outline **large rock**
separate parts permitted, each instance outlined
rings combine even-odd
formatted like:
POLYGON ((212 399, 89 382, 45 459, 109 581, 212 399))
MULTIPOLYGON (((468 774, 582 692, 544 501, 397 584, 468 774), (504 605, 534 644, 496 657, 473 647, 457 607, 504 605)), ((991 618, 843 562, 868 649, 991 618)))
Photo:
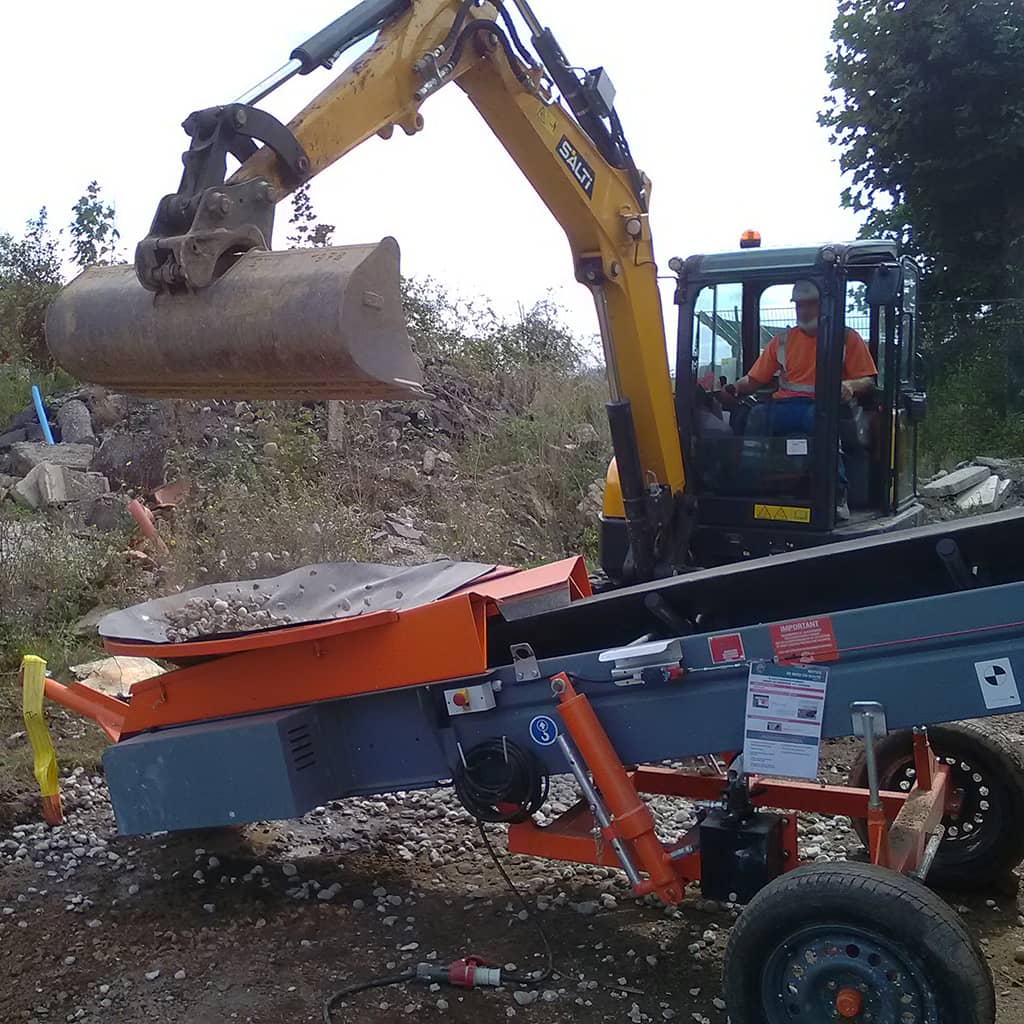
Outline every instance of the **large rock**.
POLYGON ((49 445, 44 442, 34 442, 26 441, 14 443, 11 447, 11 455, 15 471, 25 475, 40 464, 47 463, 81 471, 89 470, 97 449, 88 444, 63 444, 49 445))
POLYGON ((128 401, 126 396, 108 393, 103 387, 94 386, 89 389, 87 400, 90 407, 94 426, 102 431, 125 419, 128 414, 128 401))
POLYGON ((35 510, 41 507, 41 501, 35 479, 29 475, 15 484, 9 491, 9 495, 15 503, 23 507, 35 510))
POLYGON ((36 475, 36 487, 43 507, 47 507, 64 504, 68 499, 64 468, 58 465, 43 463, 30 472, 36 475))
POLYGON ((16 501, 29 508, 38 509, 74 502, 92 502, 109 492, 108 482, 101 474, 81 471, 49 463, 41 463, 13 486, 12 495, 16 501))
POLYGON ((932 498, 958 495, 983 482, 991 475, 991 471, 985 466, 976 466, 972 465, 956 470, 922 486, 919 491, 919 496, 932 498))
POLYGON ((58 410, 56 416, 63 443, 82 443, 95 444, 95 438, 90 411, 84 402, 78 399, 71 399, 63 404, 58 410))
POLYGON ((64 503, 67 499, 63 468, 49 463, 43 463, 32 468, 26 476, 15 484, 10 494, 17 503, 34 510, 64 503))
POLYGON ((25 428, 32 424, 38 425, 37 414, 33 404, 31 403, 12 417, 9 423, 9 429, 25 428))
POLYGON ((153 435, 118 434, 107 438, 96 452, 92 468, 106 477, 112 485, 119 487, 131 487, 149 490, 160 486, 164 481, 165 442, 153 435))
POLYGON ((64 468, 63 472, 67 501, 92 501, 108 493, 110 489, 108 481, 102 474, 93 472, 82 472, 64 468))
POLYGON ((27 433, 25 427, 21 427, 9 431, 0 435, 0 448, 6 448, 16 442, 26 441, 27 433))

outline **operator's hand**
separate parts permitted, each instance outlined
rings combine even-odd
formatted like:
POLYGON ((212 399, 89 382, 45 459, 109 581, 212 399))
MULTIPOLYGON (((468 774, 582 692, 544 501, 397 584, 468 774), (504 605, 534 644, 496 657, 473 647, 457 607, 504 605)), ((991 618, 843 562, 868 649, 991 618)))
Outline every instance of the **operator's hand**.
POLYGON ((841 385, 841 403, 848 403, 852 401, 855 395, 855 394, 852 388, 845 380, 841 385))

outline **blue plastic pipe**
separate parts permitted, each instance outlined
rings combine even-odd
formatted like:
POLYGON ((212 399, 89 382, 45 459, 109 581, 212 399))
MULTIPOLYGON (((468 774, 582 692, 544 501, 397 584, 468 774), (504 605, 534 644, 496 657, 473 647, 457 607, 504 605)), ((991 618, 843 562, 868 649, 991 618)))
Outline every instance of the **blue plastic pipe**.
POLYGON ((31 392, 38 420, 47 444, 51 445, 55 444, 51 429, 48 420, 40 391, 37 385, 32 385, 31 392))

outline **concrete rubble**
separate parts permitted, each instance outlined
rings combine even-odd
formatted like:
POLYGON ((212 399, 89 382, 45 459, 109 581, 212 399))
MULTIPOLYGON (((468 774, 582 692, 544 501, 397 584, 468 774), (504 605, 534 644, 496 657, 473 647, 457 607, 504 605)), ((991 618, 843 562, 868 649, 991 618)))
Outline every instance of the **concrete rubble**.
POLYGON ((11 462, 15 472, 26 473, 45 462, 71 469, 85 471, 90 469, 96 450, 94 446, 85 444, 60 443, 51 446, 44 442, 26 442, 15 442, 10 447, 11 462))
POLYGON ((957 497, 957 507, 963 511, 977 510, 994 511, 999 507, 1011 484, 1009 480, 1003 481, 995 474, 992 474, 957 497))
POLYGON ((60 509, 77 522, 103 530, 113 530, 125 524, 125 500, 113 493, 108 474, 98 471, 101 439, 96 430, 110 426, 110 410, 121 408, 109 396, 94 389, 80 388, 72 392, 46 398, 51 429, 58 442, 51 445, 44 440, 33 408, 27 408, 16 414, 6 425, 0 423, 0 501, 7 499, 32 511, 60 509), (90 406, 95 407, 102 415, 94 415, 90 406))
POLYGON ((24 507, 35 510, 66 501, 66 493, 60 467, 49 463, 43 463, 34 467, 21 479, 17 481, 11 489, 11 496, 16 503, 24 507))
POLYGON ((978 465, 986 467, 1003 477, 1015 482, 1024 481, 1024 458, 998 458, 981 456, 975 458, 974 462, 978 465))
POLYGON ((146 658, 122 656, 111 656, 71 667, 71 671, 82 684, 113 697, 125 696, 135 683, 163 674, 166 670, 150 659, 146 658))
POLYGON ((931 479, 920 482, 918 493, 931 512, 930 518, 941 520, 967 514, 982 514, 996 511, 1012 498, 1019 504, 1020 483, 1024 478, 1024 459, 1009 459, 978 457, 971 462, 962 464, 950 472, 942 471, 931 479))
POLYGON ((100 474, 75 470, 56 463, 42 462, 34 467, 11 487, 11 496, 16 503, 35 510, 76 502, 90 501, 109 493, 109 482, 100 474))
POLYGON ((921 497, 933 498, 958 495, 970 488, 985 481, 992 472, 985 466, 969 465, 945 474, 920 487, 919 492, 921 497))

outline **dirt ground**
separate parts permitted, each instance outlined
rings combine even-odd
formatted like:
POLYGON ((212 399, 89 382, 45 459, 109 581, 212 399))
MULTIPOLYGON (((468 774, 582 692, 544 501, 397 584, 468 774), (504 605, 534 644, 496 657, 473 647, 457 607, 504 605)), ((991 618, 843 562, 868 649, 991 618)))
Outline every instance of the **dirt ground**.
MULTIPOLYGON (((117 838, 102 778, 80 769, 62 782, 68 823, 54 831, 38 824, 37 802, 28 787, 0 795, 0 1021, 187 1024, 320 1022, 325 995, 356 980, 394 973, 420 960, 441 964, 469 952, 528 971, 543 966, 544 956, 534 921, 539 921, 553 949, 555 974, 525 991, 432 989, 418 984, 383 988, 353 996, 333 1015, 336 1022, 448 1021, 484 1024, 510 1020, 555 1022, 727 1021, 719 987, 723 952, 738 909, 705 901, 696 886, 677 910, 634 899, 620 872, 500 855, 535 913, 526 921, 492 865, 467 817, 446 791, 337 802, 299 821, 184 834, 117 838)), ((1024 1021, 1024 968, 1013 957, 1024 941, 1021 899, 1003 887, 946 895, 984 946, 996 982, 999 1024, 1024 1021)), ((836 860, 859 855, 859 844, 843 819, 807 817, 801 840, 803 857, 836 860)), ((655 807, 660 829, 684 828, 692 813, 666 802, 655 807)), ((844 774, 850 745, 838 742, 829 750, 825 774, 844 774)), ((561 782, 553 792, 556 810, 573 797, 561 782)), ((503 834, 495 828, 494 843, 503 852, 503 834)))

